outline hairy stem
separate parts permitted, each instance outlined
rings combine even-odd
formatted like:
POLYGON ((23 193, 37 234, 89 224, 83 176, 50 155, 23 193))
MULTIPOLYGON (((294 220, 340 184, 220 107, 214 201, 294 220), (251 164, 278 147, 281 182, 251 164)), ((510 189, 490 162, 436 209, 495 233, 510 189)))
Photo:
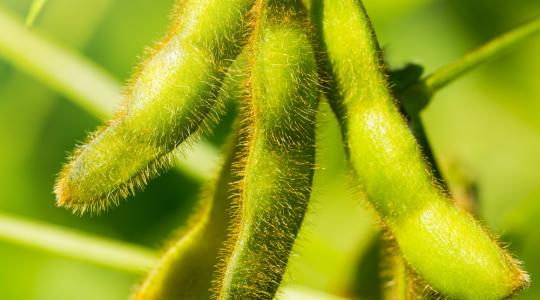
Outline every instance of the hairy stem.
POLYGON ((382 237, 381 248, 382 253, 381 268, 383 282, 382 291, 382 299, 387 300, 415 300, 428 299, 425 296, 421 285, 403 258, 395 241, 391 236, 386 237, 382 237))

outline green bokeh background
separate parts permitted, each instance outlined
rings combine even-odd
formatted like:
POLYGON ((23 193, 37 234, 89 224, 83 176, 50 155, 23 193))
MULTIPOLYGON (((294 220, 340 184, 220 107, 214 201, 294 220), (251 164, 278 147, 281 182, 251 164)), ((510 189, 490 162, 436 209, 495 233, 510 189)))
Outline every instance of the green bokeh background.
MULTIPOLYGON (((479 185, 478 215, 516 253, 532 276, 532 286, 518 299, 540 299, 540 285, 535 282, 540 273, 540 205, 540 35, 509 54, 455 82, 438 94, 423 115, 435 154, 448 178, 457 169, 479 185)), ((43 221, 158 249, 175 229, 184 225, 196 202, 201 186, 191 179, 176 172, 170 172, 153 181, 146 190, 103 215, 77 217, 55 206, 52 191, 55 175, 59 171, 67 153, 101 122, 35 78, 18 70, 0 56, 0 212, 43 221)), ((318 167, 312 203, 285 280, 287 284, 307 287, 352 298, 377 299, 379 292, 377 261, 377 236, 372 215, 348 181, 337 127, 328 108, 323 105, 320 118, 318 167)), ((399 67, 410 61, 423 65, 427 73, 456 59, 479 44, 540 14, 540 2, 536 0, 364 0, 390 67, 399 67)), ((172 0, 49 0, 34 27, 59 43, 80 52, 122 81, 129 77, 145 48, 165 32, 172 0)), ((125 299, 142 276, 123 273, 13 245, 0 240, 0 300, 125 299)), ((31 0, 0 0, 0 6, 24 19, 31 0)), ((219 147, 224 139, 232 119, 229 115, 210 139, 219 147)))

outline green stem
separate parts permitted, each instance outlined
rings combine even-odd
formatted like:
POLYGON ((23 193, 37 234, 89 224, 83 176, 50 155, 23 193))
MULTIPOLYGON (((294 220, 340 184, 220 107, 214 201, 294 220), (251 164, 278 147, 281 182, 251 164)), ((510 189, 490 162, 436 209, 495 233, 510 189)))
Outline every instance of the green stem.
POLYGON ((46 2, 46 0, 34 0, 31 5, 29 12, 25 21, 25 25, 28 27, 34 26, 33 25, 37 17, 42 10, 44 5, 46 2))
POLYGON ((37 32, 26 28, 21 21, 0 7, 0 55, 22 71, 36 78, 99 118, 104 118, 113 113, 121 98, 120 85, 113 77, 87 59, 68 49, 63 47, 37 32))
POLYGON ((310 288, 299 286, 293 285, 295 286, 286 286, 280 289, 279 294, 274 298, 277 300, 346 300, 350 298, 347 298, 335 295, 331 295, 320 291, 314 290, 310 288))
POLYGON ((422 154, 423 154, 434 176, 437 180, 439 184, 446 185, 445 181, 437 162, 430 143, 425 130, 423 123, 419 114, 411 116, 411 121, 410 119, 409 125, 422 150, 422 154))
POLYGON ((437 91, 462 75, 482 64, 491 60, 505 53, 514 46, 532 36, 540 31, 540 17, 529 22, 500 36, 493 39, 482 46, 470 52, 459 60, 443 67, 425 78, 425 84, 429 92, 433 94, 437 91))
MULTIPOLYGON (((156 251, 144 247, 104 238, 46 223, 26 220, 19 217, 10 216, 0 213, 0 241, 26 247, 33 250, 42 251, 52 254, 117 270, 138 275, 148 270, 157 263, 158 257, 156 251)), ((305 299, 347 300, 346 299, 298 286, 286 286, 281 290, 279 299, 283 300, 294 299, 305 299)))
MULTIPOLYGON (((21 20, 13 16, 0 6, 0 56, 24 72, 34 77, 64 96, 99 119, 107 119, 114 113, 121 100, 121 84, 103 69, 86 58, 67 48, 63 47, 41 34, 24 26, 21 20)), ((218 151, 210 143, 202 142, 198 148, 204 151, 197 151, 197 159, 188 159, 182 156, 177 156, 177 165, 179 170, 198 182, 204 181, 211 177, 219 156, 218 151)))
POLYGON ((0 214, 0 240, 32 249, 62 256, 126 272, 139 274, 150 269, 157 261, 158 257, 154 251, 143 247, 100 237, 61 227, 40 222, 26 220, 16 217, 0 214))
POLYGON ((382 299, 387 300, 405 300, 420 299, 421 295, 415 291, 415 283, 406 263, 400 253, 396 242, 390 235, 387 237, 381 237, 382 241, 381 266, 381 275, 383 276, 382 299))
POLYGON ((444 182, 443 178, 435 160, 420 117, 421 110, 427 106, 434 94, 456 79, 477 67, 501 55, 519 43, 525 40, 540 31, 540 17, 533 20, 517 28, 497 37, 467 54, 460 59, 452 63, 442 67, 410 87, 400 94, 399 97, 406 112, 410 119, 410 126, 414 134, 422 148, 427 160, 430 164, 435 175, 442 184, 444 182))

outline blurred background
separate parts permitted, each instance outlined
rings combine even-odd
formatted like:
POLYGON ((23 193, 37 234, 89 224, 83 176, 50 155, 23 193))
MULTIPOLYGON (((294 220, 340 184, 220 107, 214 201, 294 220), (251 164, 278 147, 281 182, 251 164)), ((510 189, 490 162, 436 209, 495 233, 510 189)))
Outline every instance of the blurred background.
MULTIPOLYGON (((478 217, 523 261, 526 270, 531 273, 533 285, 517 299, 540 299, 540 231, 540 138, 540 36, 536 36, 508 54, 465 76, 438 93, 422 116, 437 159, 454 192, 458 194, 464 182, 473 183, 478 187, 478 217)), ((68 152, 102 121, 68 97, 60 94, 55 86, 12 60, 5 47, 0 44, 0 214, 35 220, 158 250, 177 228, 181 228, 192 211, 202 185, 196 177, 170 171, 152 182, 145 191, 100 216, 76 216, 55 206, 52 190, 55 178, 68 152)), ((327 107, 323 105, 320 117, 318 169, 316 174, 313 200, 288 270, 285 285, 317 290, 354 299, 378 299, 380 292, 378 234, 372 215, 348 182, 338 129, 327 107)), ((540 14, 540 2, 536 0, 365 0, 389 65, 396 69, 410 62, 422 65, 427 73, 453 61, 480 44, 540 14)), ((79 53, 101 67, 119 82, 125 82, 146 48, 164 34, 173 0, 49 0, 31 31, 64 48, 79 53)), ((115 270, 14 244, 0 237, 0 299, 33 300, 126 299, 143 274, 115 270)), ((0 0, 0 17, 16 19, 22 24, 31 4, 31 0, 0 0)), ((208 139, 219 150, 224 141, 232 121, 231 112, 208 139)), ((197 162, 198 158, 188 153, 186 159, 197 162)), ((0 19, 0 36, 6 30, 0 19)), ((26 48, 29 53, 40 49, 26 48)))

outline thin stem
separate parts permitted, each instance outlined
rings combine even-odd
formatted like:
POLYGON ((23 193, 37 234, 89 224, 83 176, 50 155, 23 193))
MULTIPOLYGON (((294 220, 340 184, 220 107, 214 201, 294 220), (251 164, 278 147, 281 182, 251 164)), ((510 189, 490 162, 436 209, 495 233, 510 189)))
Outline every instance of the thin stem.
POLYGON ((389 300, 402 300, 421 299, 421 295, 417 293, 412 275, 405 261, 399 252, 398 244, 388 235, 387 237, 381 236, 382 251, 381 256, 381 274, 384 278, 382 292, 382 299, 389 300))
POLYGON ((31 5, 30 8, 29 12, 25 21, 25 25, 28 27, 34 26, 33 25, 37 17, 42 10, 44 5, 45 4, 47 0, 34 0, 31 5))
POLYGON ((402 102, 403 107, 409 116, 413 116, 420 113, 429 103, 435 93, 461 76, 481 65, 502 55, 521 42, 532 36, 540 31, 540 17, 497 37, 465 55, 456 61, 440 68, 432 73, 401 91, 396 91, 402 102))
POLYGON ((0 240, 33 249, 42 251, 114 269, 126 272, 139 274, 150 269, 157 261, 158 257, 154 251, 140 246, 112 240, 45 223, 33 221, 25 220, 21 218, 0 214, 0 240))
POLYGON ((535 19, 492 40, 465 55, 460 59, 452 63, 442 67, 410 87, 400 94, 401 101, 404 108, 410 118, 410 126, 413 132, 421 146, 426 157, 432 168, 435 177, 437 177, 440 183, 444 185, 444 180, 435 160, 420 117, 419 115, 422 109, 426 107, 435 93, 456 79, 477 67, 501 55, 506 52, 511 48, 535 34, 540 32, 540 18, 535 19))
POLYGON ((332 295, 305 287, 292 285, 290 286, 286 286, 280 289, 278 296, 274 299, 285 300, 346 300, 350 298, 345 298, 340 296, 332 295))
POLYGON ((432 171, 433 175, 437 180, 440 185, 446 186, 445 180, 441 172, 437 162, 434 155, 431 145, 428 138, 422 121, 419 115, 417 114, 413 116, 412 115, 409 125, 418 142, 427 161, 432 171))
MULTIPOLYGON (((24 72, 34 77, 64 96, 99 119, 104 119, 111 116, 121 101, 121 85, 114 77, 88 59, 69 49, 62 46, 39 33, 24 26, 21 21, 0 7, 0 56, 24 72)), ((205 151, 196 151, 197 158, 178 156, 177 161, 178 170, 199 182, 207 180, 212 174, 219 156, 219 151, 209 143, 202 141, 197 147, 205 151)))
POLYGON ((497 37, 478 48, 470 52, 457 61, 439 69, 424 79, 426 90, 431 95, 462 75, 484 63, 489 61, 505 53, 514 46, 532 36, 540 31, 540 17, 497 37))
POLYGON ((10 15, 4 10, 0 8, 0 55, 9 62, 13 64, 22 71, 33 76, 99 118, 103 118, 113 113, 121 98, 120 86, 116 80, 99 67, 76 53, 55 43, 33 30, 26 28, 20 20, 10 15))
MULTIPOLYGON (((158 257, 156 251, 144 247, 101 237, 42 222, 31 221, 16 217, 0 214, 0 241, 22 246, 35 250, 65 257, 121 271, 138 275, 148 270, 157 263, 158 257)), ((346 299, 299 286, 287 286, 282 289, 280 299, 284 300, 293 299, 319 299, 346 300, 346 299)))

